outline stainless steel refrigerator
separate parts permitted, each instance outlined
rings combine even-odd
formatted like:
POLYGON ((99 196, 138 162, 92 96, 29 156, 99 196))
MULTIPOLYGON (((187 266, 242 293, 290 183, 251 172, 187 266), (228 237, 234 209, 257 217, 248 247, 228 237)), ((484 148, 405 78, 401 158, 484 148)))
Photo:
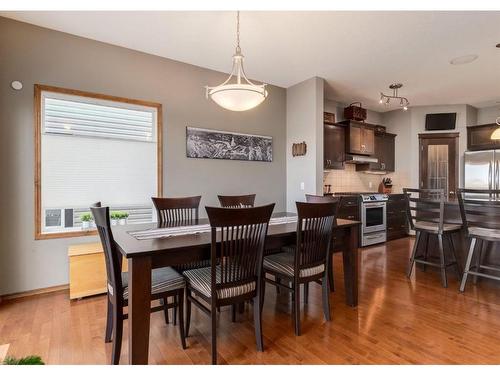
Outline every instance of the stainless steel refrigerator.
POLYGON ((464 187, 468 189, 500 189, 500 150, 487 150, 485 151, 469 151, 464 153, 464 187))

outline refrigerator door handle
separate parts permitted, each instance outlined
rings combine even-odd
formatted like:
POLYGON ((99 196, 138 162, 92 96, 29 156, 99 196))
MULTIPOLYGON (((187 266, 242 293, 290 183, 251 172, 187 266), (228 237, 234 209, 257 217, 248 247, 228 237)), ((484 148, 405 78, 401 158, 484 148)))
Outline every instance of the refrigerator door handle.
POLYGON ((496 160, 496 164, 495 179, 495 190, 498 190, 500 186, 500 177, 499 175, 500 171, 500 167, 499 160, 496 160))
POLYGON ((492 188, 492 163, 490 160, 489 164, 488 177, 488 189, 491 190, 492 188))

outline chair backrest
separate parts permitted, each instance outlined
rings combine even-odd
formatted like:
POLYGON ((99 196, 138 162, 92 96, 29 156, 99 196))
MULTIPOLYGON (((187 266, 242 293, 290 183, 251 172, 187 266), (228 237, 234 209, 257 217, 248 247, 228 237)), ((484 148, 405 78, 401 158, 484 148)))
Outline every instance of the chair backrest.
POLYGON ((109 211, 109 207, 101 207, 93 205, 95 206, 90 207, 99 235, 104 252, 107 277, 107 283, 108 295, 115 301, 120 301, 123 294, 123 289, 121 275, 122 256, 117 249, 114 241, 110 222, 109 211))
POLYGON ((216 290, 242 285, 251 282, 256 282, 257 288, 260 282, 265 242, 270 218, 274 208, 274 204, 252 208, 228 208, 206 207, 207 212, 211 227, 211 277, 212 283, 211 288, 213 299, 217 295, 216 290), (219 268, 220 278, 216 279, 217 268, 219 268))
POLYGON ((479 228, 500 230, 500 198, 500 190, 487 190, 465 189, 458 189, 457 191, 462 219, 468 234, 470 226, 479 228))
POLYGON ((295 257, 294 261, 295 267, 294 266, 295 277, 298 277, 301 269, 309 268, 327 263, 327 257, 331 244, 333 225, 335 221, 335 214, 338 206, 338 202, 317 203, 310 203, 296 202, 298 216, 297 229, 297 239, 295 257))
POLYGON ((254 207, 254 203, 256 195, 254 194, 248 194, 250 195, 228 196, 218 195, 218 197, 221 207, 228 208, 235 208, 254 207))
POLYGON ((335 219, 336 219, 338 215, 338 211, 340 207, 342 198, 341 196, 337 196, 327 195, 322 196, 307 194, 305 194, 307 204, 308 203, 336 203, 335 219))
POLYGON ((193 223, 193 221, 197 221, 199 217, 199 204, 202 196, 195 196, 193 197, 167 198, 158 198, 152 197, 152 200, 156 209, 159 224, 162 225, 168 224, 169 225, 188 225, 193 223))
POLYGON ((422 221, 437 224, 439 233, 443 233, 444 219, 444 210, 445 194, 443 189, 422 189, 404 188, 403 191, 406 202, 407 218, 410 224, 411 229, 415 230, 415 221, 422 221))

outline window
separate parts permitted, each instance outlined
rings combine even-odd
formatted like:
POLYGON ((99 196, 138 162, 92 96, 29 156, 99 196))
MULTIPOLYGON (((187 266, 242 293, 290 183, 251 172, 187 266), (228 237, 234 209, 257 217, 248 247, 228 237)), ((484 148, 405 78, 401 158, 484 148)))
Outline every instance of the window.
POLYGON ((128 213, 128 222, 151 222, 154 216, 151 196, 162 196, 162 158, 161 105, 152 103, 39 85, 35 85, 35 139, 36 143, 35 200, 36 210, 35 223, 37 239, 86 235, 94 235, 95 231, 81 220, 92 203, 99 201, 110 207, 111 211, 119 211, 128 213))

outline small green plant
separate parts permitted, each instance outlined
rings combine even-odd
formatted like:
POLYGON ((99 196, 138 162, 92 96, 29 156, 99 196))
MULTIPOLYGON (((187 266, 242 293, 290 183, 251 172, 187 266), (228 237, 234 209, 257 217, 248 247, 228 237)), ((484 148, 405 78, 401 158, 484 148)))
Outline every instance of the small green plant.
POLYGON ((125 219, 129 217, 129 213, 122 211, 115 211, 111 213, 111 218, 120 219, 125 219), (115 215, 113 218, 113 214, 115 215))
POLYGON ((21 358, 17 358, 9 356, 4 359, 3 364, 6 365, 43 365, 45 364, 42 360, 40 356, 32 355, 30 356, 23 357, 21 358))
POLYGON ((120 218, 119 216, 120 212, 116 211, 112 211, 110 214, 110 219, 114 220, 118 220, 120 218))
POLYGON ((88 222, 92 221, 92 215, 89 213, 83 213, 80 217, 81 221, 84 222, 88 222))

